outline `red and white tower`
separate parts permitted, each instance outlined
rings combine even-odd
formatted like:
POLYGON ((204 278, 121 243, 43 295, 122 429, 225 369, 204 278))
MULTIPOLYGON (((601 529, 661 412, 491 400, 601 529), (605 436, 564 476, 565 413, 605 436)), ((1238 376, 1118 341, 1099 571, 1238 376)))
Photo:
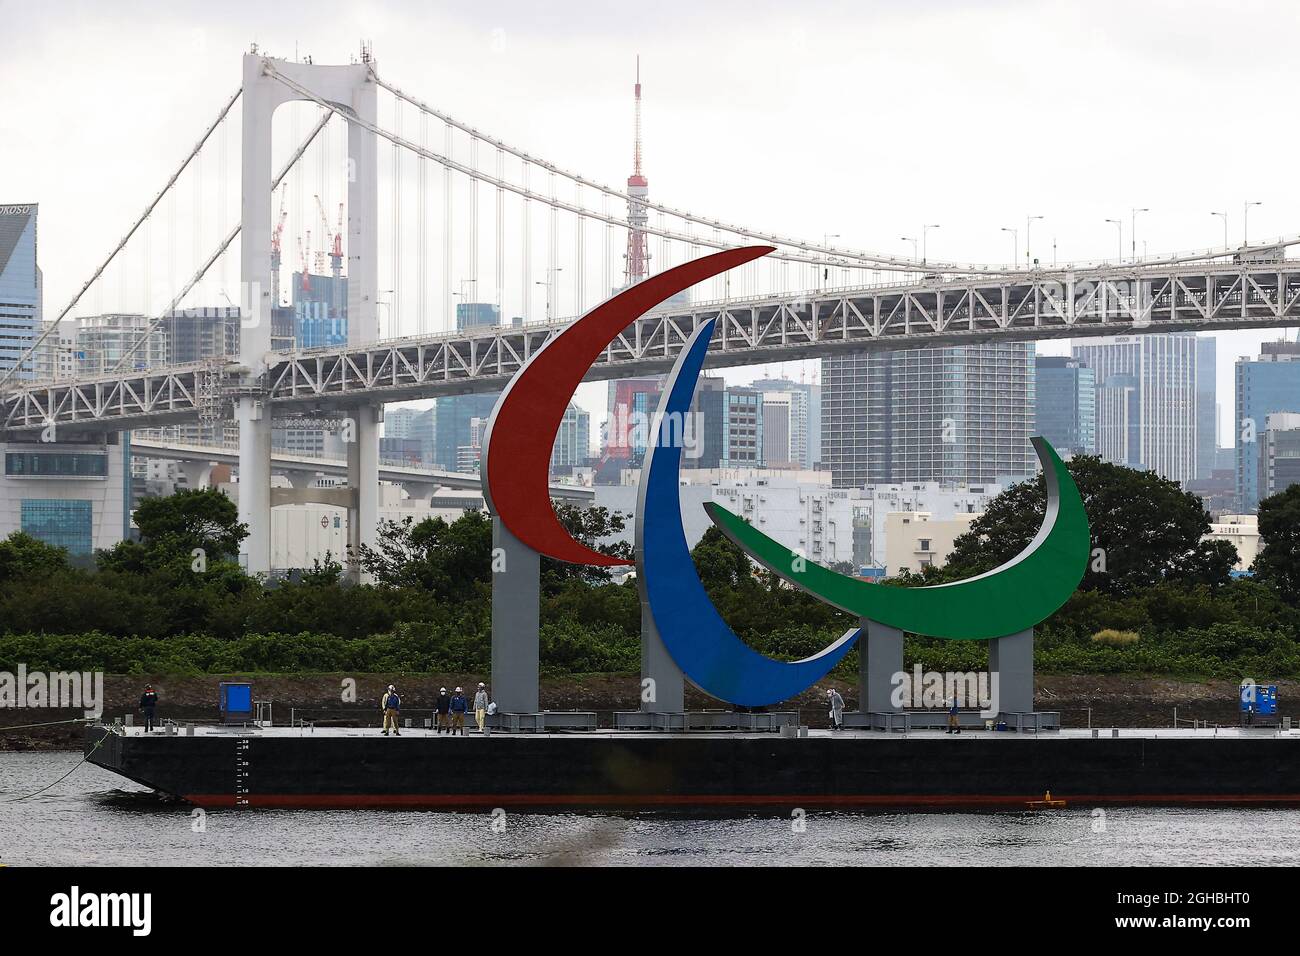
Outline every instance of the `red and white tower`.
POLYGON ((635 114, 634 169, 627 181, 629 227, 627 249, 625 257, 625 284, 631 285, 645 279, 648 275, 650 257, 645 229, 648 222, 645 200, 648 196, 648 181, 642 170, 641 112, 641 85, 639 79, 639 59, 638 55, 635 89, 635 114))

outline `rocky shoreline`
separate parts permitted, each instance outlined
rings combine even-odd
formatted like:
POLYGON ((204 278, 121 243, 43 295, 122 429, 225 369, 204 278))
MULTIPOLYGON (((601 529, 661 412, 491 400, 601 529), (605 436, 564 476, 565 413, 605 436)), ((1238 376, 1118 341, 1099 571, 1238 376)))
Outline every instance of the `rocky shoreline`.
MULTIPOLYGON (((431 710, 439 687, 463 686, 469 695, 486 674, 318 674, 314 675, 206 675, 197 677, 170 675, 105 675, 105 713, 107 720, 133 712, 146 683, 152 683, 160 695, 158 717, 205 723, 217 719, 218 684, 224 680, 250 680, 256 700, 271 701, 273 722, 284 725, 299 717, 319 725, 379 726, 378 698, 389 683, 395 684, 403 698, 403 714, 420 723, 431 710)), ((1063 727, 1172 727, 1176 707, 1180 725, 1193 719, 1230 727, 1238 725, 1237 684, 1223 680, 1189 681, 1170 678, 1117 675, 1048 675, 1035 679, 1036 708, 1061 712, 1063 727)), ((612 711, 639 708, 639 676, 634 674, 599 674, 542 680, 541 704, 544 709, 596 711, 602 724, 610 723, 612 711)), ((44 708, 0 708, 0 751, 81 750, 82 730, 78 723, 9 730, 32 724, 72 721, 84 715, 79 711, 44 708)), ((840 690, 850 711, 858 708, 857 684, 828 679, 781 709, 799 709, 801 722, 816 728, 829 724, 824 699, 827 686, 840 690)), ((686 698, 688 709, 718 709, 718 703, 688 686, 686 698)), ((1296 682, 1278 682, 1282 714, 1291 712, 1296 682)))

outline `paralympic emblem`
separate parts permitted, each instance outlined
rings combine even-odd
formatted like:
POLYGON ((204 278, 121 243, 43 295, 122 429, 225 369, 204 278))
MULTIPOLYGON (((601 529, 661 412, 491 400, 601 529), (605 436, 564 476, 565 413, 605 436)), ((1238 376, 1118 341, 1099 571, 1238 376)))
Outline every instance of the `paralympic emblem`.
MULTIPOLYGON (((849 651, 862 632, 855 627, 813 656, 790 663, 761 655, 736 635, 714 607, 694 567, 682 520, 679 487, 682 449, 672 424, 687 417, 717 321, 707 318, 687 336, 664 386, 641 471, 635 525, 635 563, 639 590, 666 649, 687 679, 713 697, 741 706, 762 706, 790 699, 822 679, 849 651)), ((917 588, 886 587, 834 572, 787 548, 715 502, 703 505, 713 523, 745 553, 785 581, 846 612, 908 632, 955 640, 993 639, 1032 628, 1061 607, 1081 582, 1091 553, 1090 529, 1078 489, 1061 459, 1042 437, 1031 439, 1045 474, 1047 507, 1039 532, 1021 553, 993 570, 958 582, 917 588)), ((605 350, 612 347, 643 313, 692 285, 775 251, 770 245, 726 250, 671 268, 615 295, 552 337, 526 361, 499 398, 488 424, 483 489, 488 508, 519 541, 543 555, 575 564, 614 567, 632 563, 600 552, 574 539, 558 520, 549 496, 549 468, 555 437, 578 384, 605 350)))

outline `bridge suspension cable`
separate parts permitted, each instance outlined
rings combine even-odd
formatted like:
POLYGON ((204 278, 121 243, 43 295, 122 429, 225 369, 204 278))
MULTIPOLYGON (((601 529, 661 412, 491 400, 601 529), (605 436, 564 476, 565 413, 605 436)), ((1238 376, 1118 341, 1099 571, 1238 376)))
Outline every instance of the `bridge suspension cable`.
MULTIPOLYGON (((829 258, 843 265, 913 272, 928 271, 972 271, 977 267, 935 263, 924 265, 917 261, 826 248, 818 245, 776 236, 698 217, 681 211, 645 203, 660 213, 697 225, 704 225, 743 239, 782 245, 770 257, 790 261, 821 264, 829 258)), ((464 126, 447 124, 447 145, 443 154, 424 147, 398 134, 346 111, 341 113, 348 122, 359 126, 378 136, 441 165, 445 171, 454 171, 525 198, 542 202, 554 210, 627 228, 626 219, 555 197, 540 194, 526 186, 502 179, 454 159, 450 154, 450 130, 464 126)), ((643 232, 688 245, 724 249, 735 244, 679 232, 660 226, 646 224, 643 232)), ((509 150, 529 164, 546 169, 551 179, 557 175, 626 201, 633 201, 627 194, 562 171, 552 165, 509 150)), ((280 72, 268 61, 267 74, 304 98, 324 107, 331 105, 307 88, 280 72)), ((442 118, 435 110, 432 115, 442 118)))
MULTIPOLYGON (((572 182, 579 187, 585 186, 625 203, 634 201, 645 209, 747 240, 792 248, 815 255, 774 254, 771 258, 784 258, 790 261, 819 262, 848 269, 864 266, 879 270, 923 273, 988 274, 1013 275, 1046 270, 1042 268, 1027 268, 1018 263, 952 263, 877 254, 795 239, 698 215, 645 198, 635 199, 623 191, 558 166, 489 135, 416 97, 379 76, 372 65, 370 72, 377 86, 476 140, 489 144, 529 165, 535 165, 572 182)), ((1300 235, 1283 235, 1274 240, 1231 248, 1206 248, 1177 252, 1157 258, 1143 257, 1140 263, 1126 263, 1113 260, 1089 260, 1053 265, 1052 271, 1111 267, 1175 265, 1223 258, 1231 255, 1300 245, 1300 235)), ((690 244, 698 242, 690 236, 647 229, 662 240, 675 239, 690 244)), ((577 214, 604 221, 611 221, 607 216, 586 208, 577 214)), ((627 224, 612 216, 612 224, 627 224)), ((469 175, 476 175, 471 170, 460 170, 469 175)))
MULTIPOLYGON (((923 263, 918 260, 846 249, 781 236, 701 216, 643 198, 635 199, 617 188, 598 182, 534 156, 521 149, 488 135, 419 99, 381 78, 371 67, 371 74, 377 86, 448 125, 513 156, 528 164, 538 166, 581 187, 587 187, 624 202, 634 202, 649 210, 756 242, 791 247, 819 255, 813 262, 828 258, 869 264, 876 268, 912 272, 966 272, 978 267, 951 263, 923 263)), ((690 241, 689 237, 672 235, 660 237, 690 241)))
MULTIPOLYGON (((129 358, 142 348, 153 334, 201 280, 241 232, 242 224, 237 222, 215 249, 167 306, 151 324, 145 335, 140 337, 121 357, 111 371, 115 373, 120 371, 129 358)), ((328 107, 324 114, 283 166, 272 182, 271 192, 278 188, 317 137, 325 128, 335 111, 328 107)))
POLYGON ((161 201, 170 191, 181 175, 199 153, 207 141, 224 120, 242 93, 242 86, 229 98, 216 117, 159 192, 147 206, 124 236, 48 327, 35 339, 33 343, 4 375, 0 377, 0 387, 4 386, 14 374, 30 360, 45 341, 55 330, 127 244, 161 201))

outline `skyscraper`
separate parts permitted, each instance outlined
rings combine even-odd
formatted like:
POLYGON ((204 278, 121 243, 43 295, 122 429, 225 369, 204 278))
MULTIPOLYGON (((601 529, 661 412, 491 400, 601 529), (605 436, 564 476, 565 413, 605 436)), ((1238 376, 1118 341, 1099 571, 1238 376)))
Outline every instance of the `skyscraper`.
POLYGON ((1101 338, 1074 345, 1072 355, 1093 370, 1099 394, 1097 413, 1098 448, 1102 456, 1113 462, 1139 466, 1182 484, 1195 479, 1197 471, 1197 339, 1194 333, 1165 333, 1101 338), (1118 449, 1126 447, 1132 455, 1132 446, 1128 444, 1134 427, 1138 460, 1123 460, 1118 449), (1118 377, 1124 378, 1118 393, 1100 394, 1118 377))
POLYGON ((1093 371, 1077 359, 1061 356, 1039 356, 1036 360, 1036 430, 1061 454, 1095 454, 1097 446, 1096 421, 1096 389, 1093 371))
POLYGON ((385 411, 384 428, 384 438, 403 443, 399 446, 408 458, 414 450, 418 451, 418 458, 423 465, 433 463, 435 428, 435 408, 422 409, 407 407, 395 407, 385 411))
POLYGON ((773 392, 763 392, 762 397, 763 423, 763 437, 762 456, 765 467, 780 468, 794 467, 796 463, 792 443, 793 419, 791 393, 773 392))
POLYGON ((1260 354, 1256 359, 1240 358, 1235 366, 1236 432, 1236 487, 1239 506, 1244 514, 1256 511, 1261 496, 1258 479, 1260 450, 1258 444, 1268 424, 1268 416, 1284 412, 1300 413, 1300 343, 1281 341, 1262 344, 1260 354))
MULTIPOLYGON (((466 449, 475 448, 472 431, 475 419, 487 423, 500 393, 490 393, 449 396, 436 399, 434 419, 434 462, 438 467, 450 470, 459 470, 460 465, 474 457, 466 449)), ((500 312, 495 303, 463 302, 456 306, 456 328, 461 331, 477 328, 491 328, 499 324, 500 312)))
POLYGON ((237 306, 178 309, 165 316, 156 335, 163 334, 167 345, 167 361, 172 364, 184 364, 237 355, 240 325, 240 311, 237 306))
MULTIPOLYGON (((608 383, 607 400, 607 417, 604 427, 604 439, 600 460, 597 466, 596 481, 602 484, 620 484, 623 470, 639 466, 646 451, 651 418, 657 409, 662 382, 658 377, 613 380, 608 383)), ((693 467, 693 462, 688 458, 683 458, 683 467, 693 467)))
POLYGON ((818 457, 814 447, 813 422, 813 396, 814 386, 785 379, 760 379, 750 385, 764 395, 764 460, 769 467, 779 467, 784 461, 797 468, 811 469, 818 457), (787 418, 788 426, 783 434, 777 420, 782 417, 787 418), (771 415, 767 414, 769 405, 773 406, 771 415), (769 423, 776 426, 769 430, 769 423))
POLYGON ((573 468, 582 466, 587 462, 590 455, 590 414, 571 402, 567 408, 557 432, 551 459, 550 467, 552 474, 569 474, 573 468))
POLYGON ((294 272, 292 286, 295 333, 295 347, 310 348, 343 345, 348 342, 347 289, 347 277, 337 274, 327 276, 294 272))
POLYGON ((1218 441, 1217 419, 1218 415, 1217 403, 1216 340, 1210 335, 1197 336, 1196 345, 1196 410, 1197 448, 1196 479, 1207 479, 1212 476, 1218 441))
POLYGON ((1032 475, 1036 467, 1032 445, 1035 393, 1034 347, 1032 343, 1000 343, 983 345, 848 354, 822 360, 822 463, 832 471, 834 487, 918 481, 989 482, 1032 475))
MULTIPOLYGON (((0 374, 6 373, 16 365, 25 351, 32 346, 40 329, 41 315, 41 276, 37 261, 37 204, 0 205, 0 374)), ((15 378, 32 378, 34 363, 30 362, 16 374, 15 378)))
POLYGON ((1261 501, 1286 490, 1290 486, 1300 484, 1300 414, 1290 413, 1276 413, 1268 416, 1265 429, 1259 437, 1258 495, 1261 501))
POLYGON ((727 468, 746 467, 759 467, 763 465, 763 394, 752 388, 727 388, 723 391, 723 443, 721 467, 727 468))
POLYGON ((1096 431, 1096 451, 1107 462, 1134 468, 1142 468, 1141 392, 1137 376, 1116 374, 1109 377, 1104 384, 1096 388, 1096 404, 1098 424, 1096 431))
POLYGON ((151 320, 142 314, 128 313, 111 313, 102 315, 82 316, 77 319, 76 348, 78 374, 91 375, 111 372, 122 362, 123 368, 139 370, 165 365, 168 358, 168 345, 166 333, 162 327, 150 334, 151 320))

